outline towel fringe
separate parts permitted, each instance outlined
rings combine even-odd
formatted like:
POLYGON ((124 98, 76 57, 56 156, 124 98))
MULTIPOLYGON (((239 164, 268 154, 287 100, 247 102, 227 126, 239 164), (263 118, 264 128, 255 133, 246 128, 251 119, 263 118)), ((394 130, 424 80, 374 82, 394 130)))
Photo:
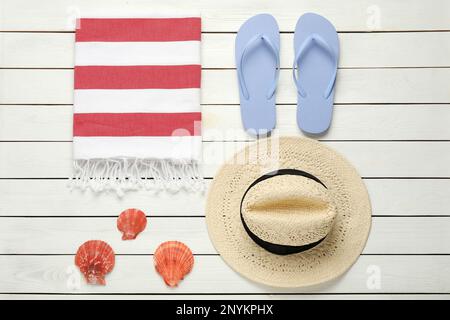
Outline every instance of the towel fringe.
POLYGON ((108 191, 115 191, 119 196, 123 196, 126 191, 143 189, 155 191, 162 191, 177 192, 183 189, 187 191, 195 192, 204 191, 205 186, 200 171, 200 166, 198 162, 190 160, 186 161, 179 160, 157 159, 117 158, 109 159, 80 159, 74 160, 74 176, 71 180, 71 187, 85 190, 90 189, 95 192, 108 191))

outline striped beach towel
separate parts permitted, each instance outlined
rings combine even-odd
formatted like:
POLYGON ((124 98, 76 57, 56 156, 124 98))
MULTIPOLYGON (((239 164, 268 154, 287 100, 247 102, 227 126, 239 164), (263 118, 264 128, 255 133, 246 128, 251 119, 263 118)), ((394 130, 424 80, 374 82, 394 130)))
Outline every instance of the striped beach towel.
POLYGON ((142 187, 177 190, 181 189, 196 190, 202 185, 198 166, 201 158, 201 122, 200 99, 201 66, 200 57, 201 21, 199 17, 171 18, 81 18, 77 23, 75 50, 73 135, 74 181, 76 186, 98 191, 115 189, 119 194, 126 190, 142 187))

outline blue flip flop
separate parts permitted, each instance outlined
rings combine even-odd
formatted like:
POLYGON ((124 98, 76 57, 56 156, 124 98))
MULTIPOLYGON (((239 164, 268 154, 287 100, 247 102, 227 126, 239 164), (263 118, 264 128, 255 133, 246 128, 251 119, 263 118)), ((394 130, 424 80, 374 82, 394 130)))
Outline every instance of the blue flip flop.
POLYGON ((235 46, 235 54, 240 96, 241 115, 244 128, 249 133, 256 136, 269 134, 275 128, 276 120, 275 93, 278 80, 279 70, 279 52, 280 44, 279 27, 274 17, 268 14, 259 14, 247 20, 240 28, 236 37, 235 46))
POLYGON ((337 33, 334 27, 328 20, 321 16, 313 13, 306 13, 299 18, 295 30, 294 40, 295 56, 293 68, 293 76, 297 89, 298 102, 297 109, 297 122, 300 129, 306 133, 311 134, 319 134, 325 132, 329 127, 331 123, 334 97, 334 93, 339 54, 339 42, 337 33))

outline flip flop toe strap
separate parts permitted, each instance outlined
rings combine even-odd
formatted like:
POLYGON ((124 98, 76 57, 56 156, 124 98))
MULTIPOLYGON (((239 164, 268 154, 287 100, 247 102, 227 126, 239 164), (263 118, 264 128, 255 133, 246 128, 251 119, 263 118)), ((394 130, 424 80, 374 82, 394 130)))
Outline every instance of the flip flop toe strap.
POLYGON ((333 89, 335 83, 337 72, 337 55, 328 43, 319 35, 314 33, 307 37, 297 52, 294 60, 293 69, 293 78, 297 88, 298 93, 303 97, 307 95, 304 89, 300 84, 298 79, 297 74, 299 70, 299 60, 305 53, 309 48, 315 44, 327 52, 332 59, 334 66, 333 70, 334 70, 328 85, 323 95, 326 100, 329 97, 333 89))
POLYGON ((257 34, 248 41, 243 50, 239 60, 238 76, 239 84, 241 91, 246 100, 250 98, 248 90, 245 81, 243 69, 245 60, 248 53, 259 45, 264 44, 268 47, 273 54, 276 60, 276 68, 275 77, 266 95, 267 99, 271 99, 275 92, 278 80, 279 74, 280 64, 279 53, 279 49, 270 39, 270 38, 263 34, 257 34))

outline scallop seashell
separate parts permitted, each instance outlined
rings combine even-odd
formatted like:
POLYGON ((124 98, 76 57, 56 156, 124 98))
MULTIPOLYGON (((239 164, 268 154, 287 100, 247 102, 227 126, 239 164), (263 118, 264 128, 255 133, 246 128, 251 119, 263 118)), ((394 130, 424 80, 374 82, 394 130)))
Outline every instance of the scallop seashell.
POLYGON ((154 262, 156 271, 162 276, 166 284, 171 287, 177 286, 178 283, 192 270, 194 262, 194 258, 190 249, 184 243, 177 241, 169 241, 161 244, 156 250, 154 256, 154 262))
POLYGON ((127 209, 120 214, 117 220, 117 228, 123 233, 122 240, 128 240, 135 239, 139 233, 145 229, 147 223, 147 219, 145 213, 138 209, 127 209))
POLYGON ((99 240, 90 240, 81 245, 76 254, 75 261, 76 267, 77 265, 85 277, 87 283, 105 285, 105 275, 113 270, 115 262, 115 254, 113 250, 106 242, 99 240))

